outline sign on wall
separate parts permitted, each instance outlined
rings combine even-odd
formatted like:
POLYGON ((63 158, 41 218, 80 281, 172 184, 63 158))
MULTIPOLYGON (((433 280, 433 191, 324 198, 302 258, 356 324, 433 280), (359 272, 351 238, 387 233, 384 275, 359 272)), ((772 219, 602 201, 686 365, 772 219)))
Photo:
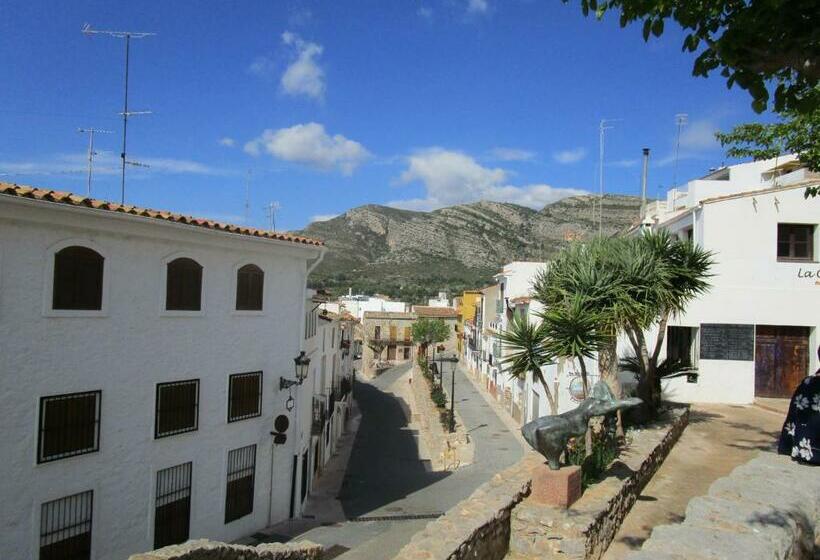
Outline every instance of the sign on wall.
POLYGON ((736 324, 702 324, 700 331, 700 358, 710 360, 729 360, 750 361, 754 360, 754 325, 736 324))

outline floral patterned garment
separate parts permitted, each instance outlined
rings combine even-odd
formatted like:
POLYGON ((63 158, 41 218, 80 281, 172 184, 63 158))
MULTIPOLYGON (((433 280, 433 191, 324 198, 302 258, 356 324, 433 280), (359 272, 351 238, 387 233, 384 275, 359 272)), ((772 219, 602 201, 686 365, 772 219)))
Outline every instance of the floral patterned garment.
POLYGON ((820 464, 820 375, 807 376, 798 386, 792 398, 788 413, 781 434, 778 449, 779 454, 789 455, 799 461, 815 464, 820 464))

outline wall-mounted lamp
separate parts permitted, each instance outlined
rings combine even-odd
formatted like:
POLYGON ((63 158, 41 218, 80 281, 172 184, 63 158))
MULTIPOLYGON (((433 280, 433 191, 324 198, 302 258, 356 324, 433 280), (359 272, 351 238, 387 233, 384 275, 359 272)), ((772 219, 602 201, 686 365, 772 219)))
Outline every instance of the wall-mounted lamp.
POLYGON ((294 360, 295 374, 296 378, 292 380, 280 377, 280 390, 288 389, 295 385, 301 385, 307 377, 310 362, 310 358, 306 357, 305 352, 301 351, 299 355, 294 360))
POLYGON ((291 394, 288 398, 287 401, 286 399, 285 406, 286 410, 291 411, 292 411, 295 405, 295 401, 291 394))

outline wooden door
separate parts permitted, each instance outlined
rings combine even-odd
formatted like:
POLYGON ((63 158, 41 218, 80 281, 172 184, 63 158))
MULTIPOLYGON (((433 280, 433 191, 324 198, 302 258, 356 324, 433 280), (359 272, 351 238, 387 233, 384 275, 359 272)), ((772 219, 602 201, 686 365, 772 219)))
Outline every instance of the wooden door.
POLYGON ((803 327, 758 325, 756 329, 755 360, 755 395, 759 397, 790 398, 795 389, 808 373, 809 361, 809 327, 803 327))
POLYGON ((387 359, 388 361, 392 361, 396 359, 396 346, 394 345, 390 345, 388 346, 387 359))

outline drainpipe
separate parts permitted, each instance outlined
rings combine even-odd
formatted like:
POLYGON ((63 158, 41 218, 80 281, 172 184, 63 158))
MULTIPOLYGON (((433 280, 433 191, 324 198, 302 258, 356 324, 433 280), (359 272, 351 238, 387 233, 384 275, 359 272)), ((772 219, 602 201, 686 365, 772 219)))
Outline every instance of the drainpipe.
POLYGON ((646 193, 647 189, 648 169, 650 148, 643 148, 643 164, 641 182, 641 207, 640 211, 641 227, 646 216, 647 197, 646 193))

